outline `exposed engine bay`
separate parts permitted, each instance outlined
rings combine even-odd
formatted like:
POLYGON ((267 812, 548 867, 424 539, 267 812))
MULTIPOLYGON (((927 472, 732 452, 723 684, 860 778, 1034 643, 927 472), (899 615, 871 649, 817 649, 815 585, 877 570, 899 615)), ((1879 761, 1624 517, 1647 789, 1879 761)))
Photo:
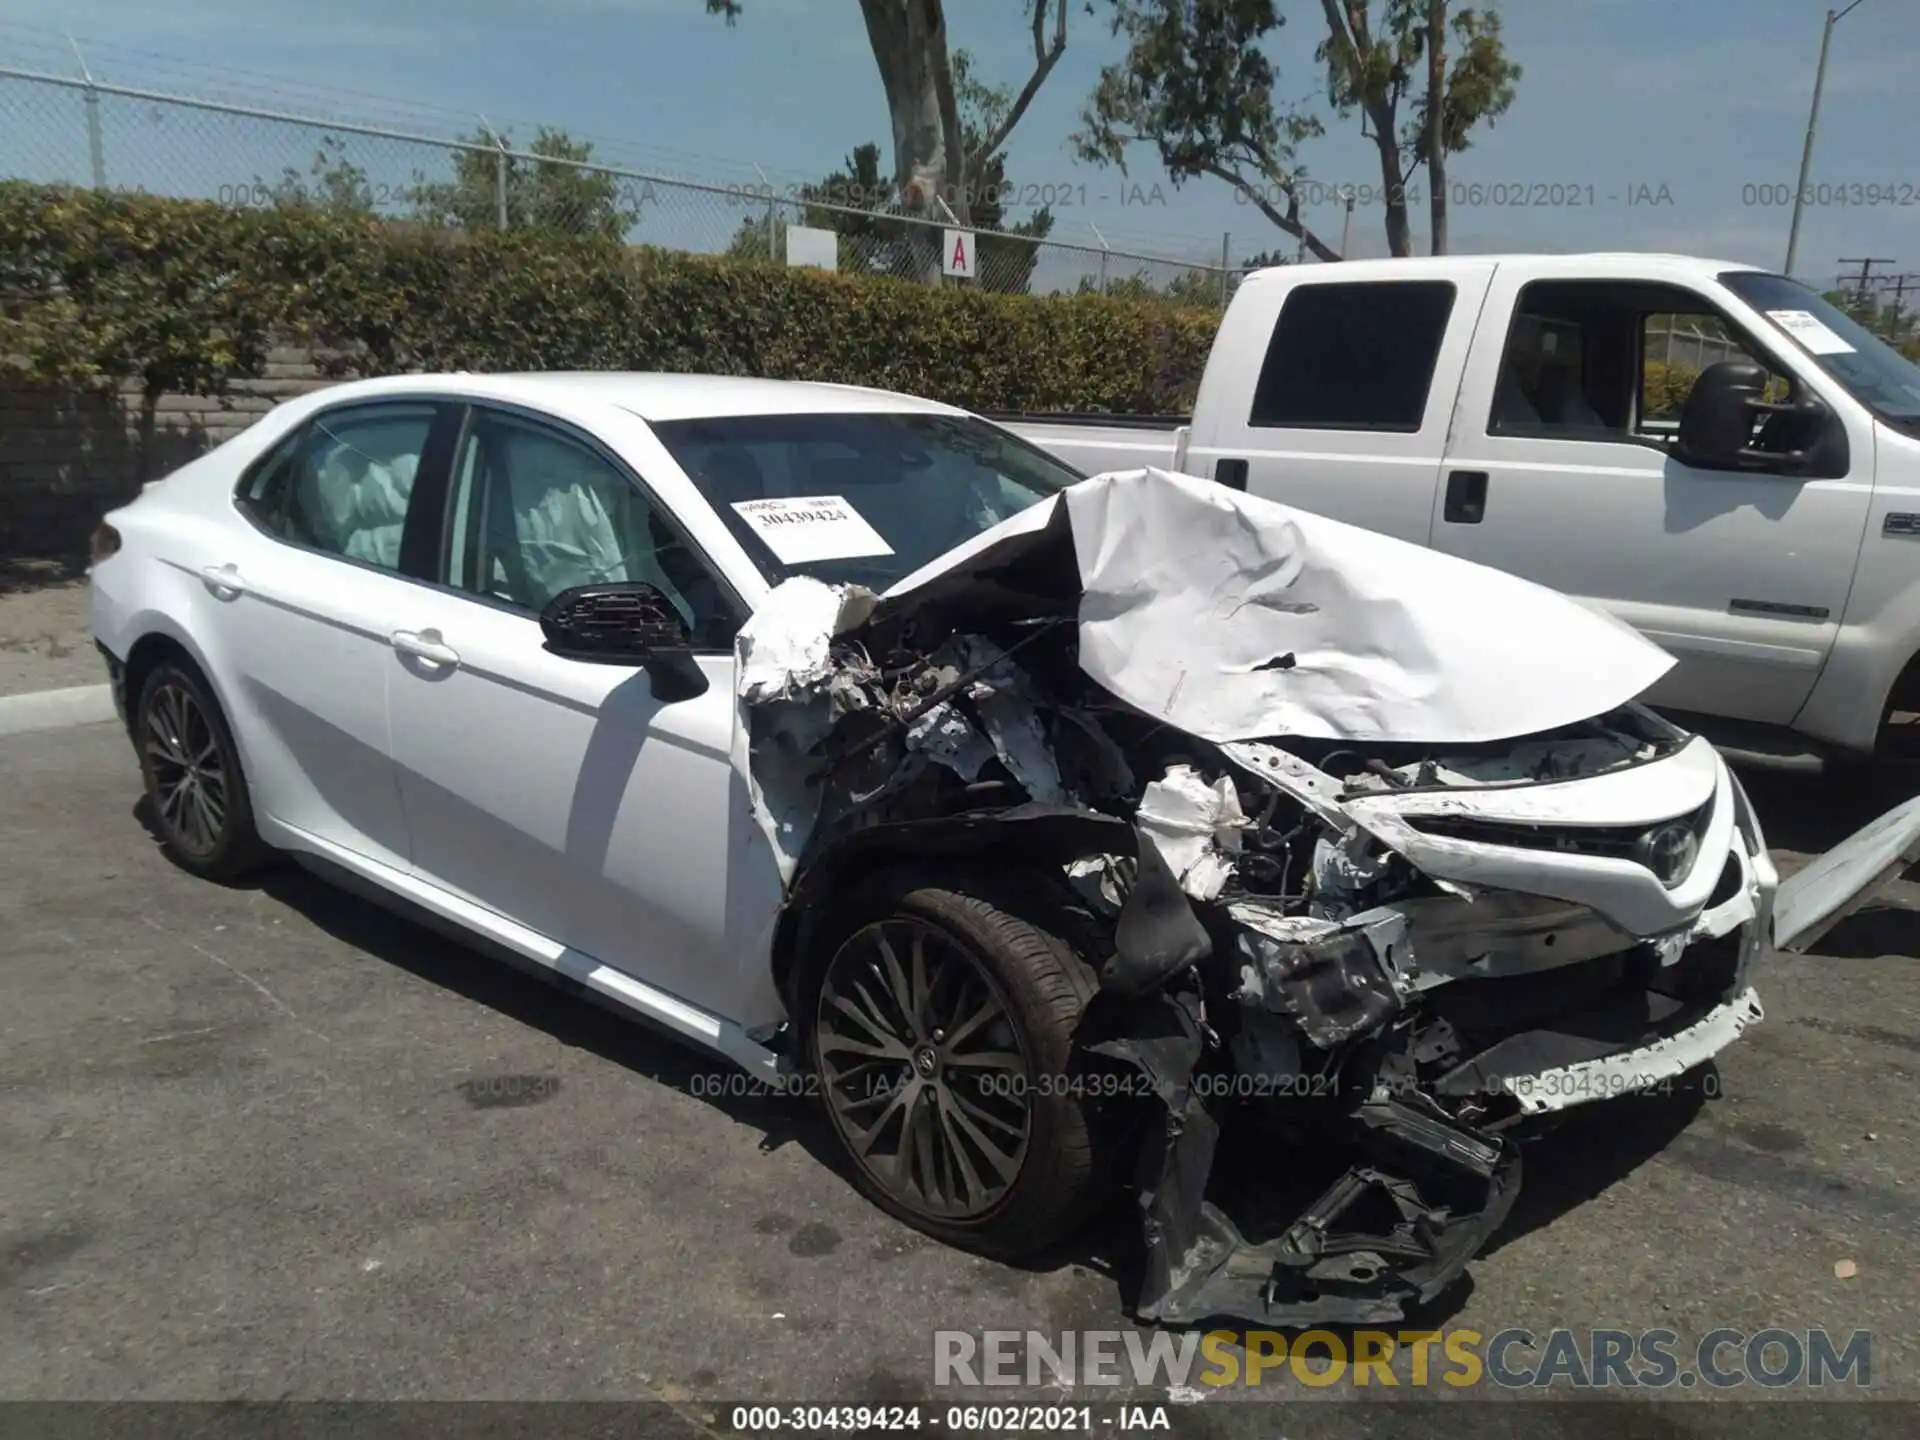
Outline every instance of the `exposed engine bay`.
POLYGON ((1403 575, 1399 594, 1368 569, 1376 546, 1411 548, 1185 478, 1149 471, 1088 481, 885 594, 791 579, 741 636, 739 741, 757 816, 782 863, 793 924, 844 875, 901 855, 988 855, 1052 888, 1100 985, 1076 1032, 1084 1063, 1142 1080, 1124 1092, 1141 1111, 1139 1191, 1148 1260, 1138 1313, 1171 1324, 1226 1314, 1278 1325, 1384 1322, 1449 1286, 1506 1216, 1520 1187, 1520 1138, 1546 1113, 1639 1090, 1704 1063, 1762 1015, 1748 975, 1765 948, 1776 878, 1745 796, 1717 753, 1631 700, 1671 661, 1629 631, 1526 583, 1460 564, 1488 594, 1434 601, 1403 575), (1275 1212, 1269 1194, 1230 1200, 1213 1181, 1246 1130, 1246 1145, 1299 1156, 1314 1193, 1275 1212), (1501 654, 1486 616, 1517 601, 1573 658, 1501 654), (1499 666, 1552 692, 1540 704, 1484 692, 1499 666), (1501 715, 1546 723, 1499 735, 1501 715))

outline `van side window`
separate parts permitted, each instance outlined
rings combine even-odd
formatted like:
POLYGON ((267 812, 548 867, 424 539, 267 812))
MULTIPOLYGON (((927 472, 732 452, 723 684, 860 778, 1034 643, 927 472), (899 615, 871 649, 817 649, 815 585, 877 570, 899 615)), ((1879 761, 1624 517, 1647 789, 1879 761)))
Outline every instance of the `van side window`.
POLYGON ((1439 353, 1455 299, 1456 287, 1447 281, 1384 281, 1359 283, 1303 283, 1296 286, 1283 303, 1256 386, 1248 424, 1254 427, 1417 432, 1421 426, 1439 353))

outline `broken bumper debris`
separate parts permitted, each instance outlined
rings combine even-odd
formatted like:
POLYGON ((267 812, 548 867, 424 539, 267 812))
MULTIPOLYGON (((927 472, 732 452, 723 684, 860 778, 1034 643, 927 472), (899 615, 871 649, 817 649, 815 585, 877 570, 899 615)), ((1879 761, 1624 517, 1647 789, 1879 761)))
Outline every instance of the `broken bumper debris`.
MULTIPOLYGON (((1101 979, 1075 1038, 1087 1060, 1142 1079, 1139 1195, 1148 1252, 1141 1316, 1174 1323, 1227 1314, 1273 1324, 1379 1323, 1446 1289, 1507 1215, 1521 1184, 1520 1143, 1547 1114, 1653 1087, 1706 1062, 1762 1017, 1752 973, 1775 937, 1781 887, 1744 792, 1716 752, 1633 702, 1673 661, 1624 626, 1525 581, 1189 478, 1150 470, 1095 477, 995 527, 881 595, 797 578, 782 585, 741 634, 740 764, 797 906, 849 855, 984 856, 1054 884, 1101 979)), ((1793 897, 1795 921, 1824 922, 1920 848, 1920 806, 1883 819, 1793 897)))

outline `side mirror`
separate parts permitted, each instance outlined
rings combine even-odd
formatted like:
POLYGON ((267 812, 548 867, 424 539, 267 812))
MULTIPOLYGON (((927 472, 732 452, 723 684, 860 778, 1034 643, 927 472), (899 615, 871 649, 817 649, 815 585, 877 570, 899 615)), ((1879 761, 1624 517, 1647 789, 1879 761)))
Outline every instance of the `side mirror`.
POLYGON ((590 663, 642 667, 649 673, 655 695, 668 702, 693 698, 707 689, 706 680, 693 659, 689 632, 676 607, 656 586, 643 582, 619 582, 572 587, 552 599, 539 616, 546 651, 562 658, 590 663))
POLYGON ((1680 417, 1676 455, 1685 462, 1702 467, 1804 473, 1814 466, 1814 453, 1830 429, 1831 411, 1818 397, 1806 396, 1775 404, 1764 399, 1769 377, 1765 368, 1750 360, 1729 360, 1714 364, 1700 374, 1687 398, 1680 417), (1787 441, 1782 448, 1759 448, 1755 446, 1756 428, 1767 420, 1769 432, 1787 441))

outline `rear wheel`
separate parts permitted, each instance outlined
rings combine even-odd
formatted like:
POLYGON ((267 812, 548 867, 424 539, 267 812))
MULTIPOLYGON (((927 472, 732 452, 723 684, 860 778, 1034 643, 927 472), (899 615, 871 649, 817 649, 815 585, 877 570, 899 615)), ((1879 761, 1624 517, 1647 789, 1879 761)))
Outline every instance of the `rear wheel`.
POLYGON ((213 880, 235 880, 257 868, 270 853, 255 829, 250 796, 232 735, 206 681, 192 668, 175 660, 161 660, 146 676, 137 697, 133 730, 154 825, 169 856, 190 873, 213 880))
POLYGON ((863 1191, 889 1212, 943 1240, 988 1253, 1010 1255, 1039 1249, 1074 1228, 1106 1191, 1096 1181, 1094 1087, 1073 1069, 1073 1031, 1094 989, 1093 972, 1068 944, 1044 925, 1002 906, 1039 909, 946 874, 902 878, 871 893, 818 970, 810 1018, 809 1051, 829 1120, 863 1191))

